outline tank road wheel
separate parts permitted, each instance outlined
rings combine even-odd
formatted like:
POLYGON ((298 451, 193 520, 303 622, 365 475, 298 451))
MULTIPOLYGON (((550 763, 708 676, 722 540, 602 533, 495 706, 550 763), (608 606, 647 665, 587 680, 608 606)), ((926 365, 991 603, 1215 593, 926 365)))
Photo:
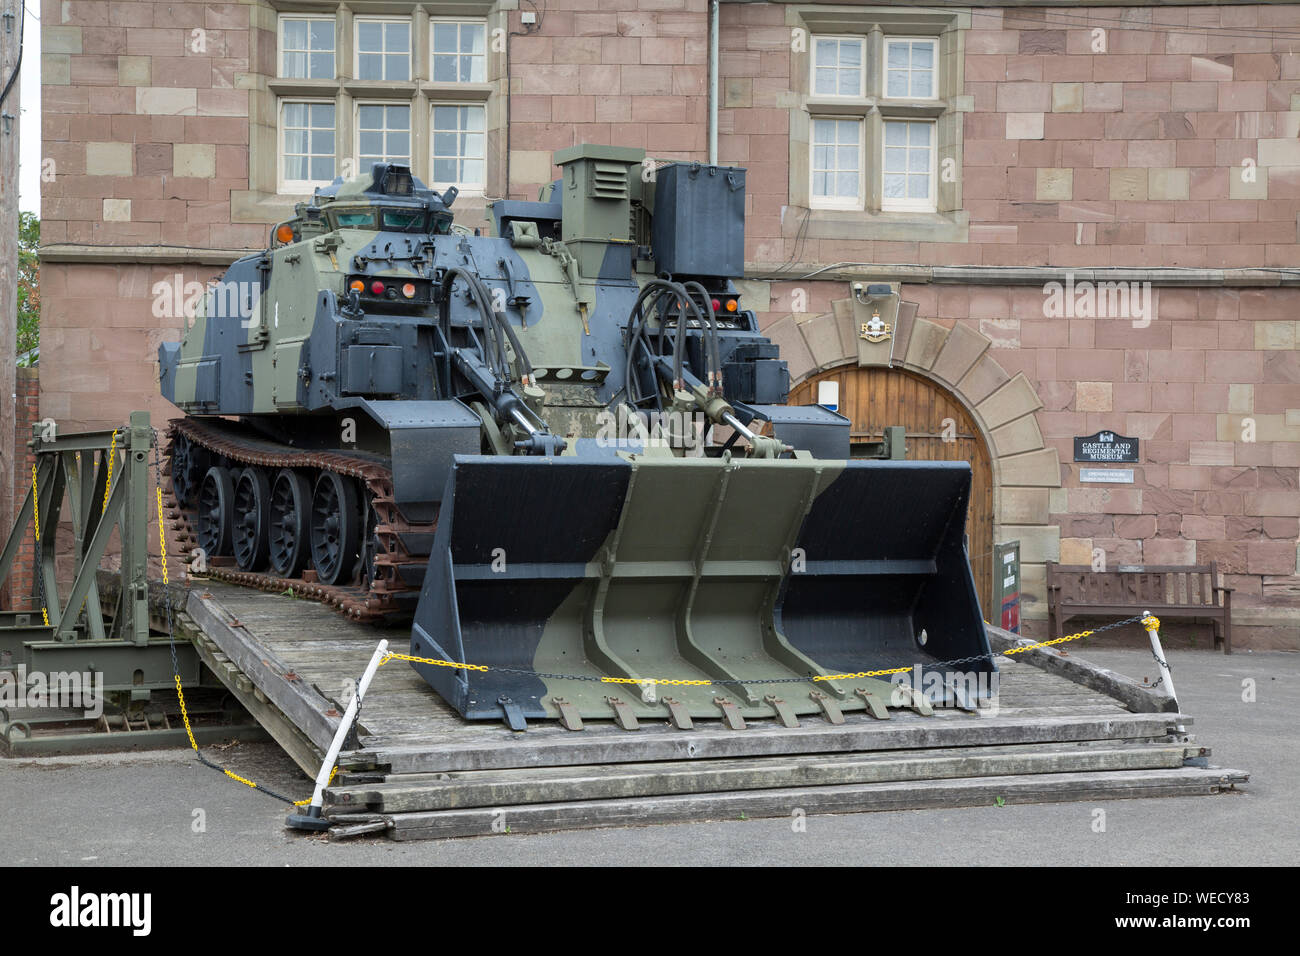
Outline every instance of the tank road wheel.
POLYGON ((199 545, 209 558, 230 554, 232 550, 233 510, 234 489, 229 469, 219 465, 214 465, 208 469, 201 482, 198 492, 197 536, 199 545))
POLYGON ((178 504, 183 508, 190 508, 194 503, 194 499, 207 470, 208 456, 206 451, 186 437, 179 434, 174 440, 171 461, 171 472, 174 495, 178 504))
POLYGON ((272 486, 270 504, 270 565, 276 573, 285 577, 297 577, 302 573, 309 556, 308 519, 310 511, 311 486, 305 477, 289 469, 282 469, 277 475, 272 486))
POLYGON ((260 571, 266 564, 269 553, 270 499, 270 482, 265 472, 261 468, 247 467, 240 473, 235 483, 234 498, 233 549, 239 568, 244 571, 260 571))
POLYGON ((312 558, 320 582, 331 585, 346 583, 351 577, 359 549, 361 518, 356 485, 351 479, 327 471, 320 474, 313 494, 310 524, 312 558))

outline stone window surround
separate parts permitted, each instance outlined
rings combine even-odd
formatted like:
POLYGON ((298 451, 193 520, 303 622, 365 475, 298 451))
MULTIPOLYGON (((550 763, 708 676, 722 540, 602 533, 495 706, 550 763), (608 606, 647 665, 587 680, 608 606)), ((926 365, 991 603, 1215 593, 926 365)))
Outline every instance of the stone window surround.
POLYGON ((806 31, 807 41, 802 52, 792 50, 790 71, 793 91, 790 106, 789 189, 795 220, 809 239, 968 242, 968 215, 962 208, 960 173, 962 128, 961 113, 972 109, 972 98, 959 94, 963 87, 964 30, 971 28, 969 11, 914 10, 898 7, 799 5, 786 6, 786 25, 806 31), (861 116, 865 122, 866 191, 865 210, 819 208, 811 206, 810 145, 812 116, 861 116), (937 133, 935 212, 882 211, 883 180, 878 164, 883 156, 883 119, 934 119, 937 133), (868 95, 861 97, 816 97, 810 93, 812 37, 818 35, 862 35, 866 37, 868 95), (917 38, 932 36, 938 39, 937 97, 929 100, 894 100, 882 96, 884 44, 885 37, 917 38), (945 182, 941 173, 946 159, 952 159, 959 173, 955 182, 945 182))
MULTIPOLYGON (((258 43, 278 43, 280 14, 334 15, 337 19, 335 80, 295 80, 255 72, 240 77, 240 84, 249 89, 249 189, 231 191, 231 222, 262 223, 286 219, 307 195, 280 192, 280 100, 297 98, 335 101, 337 108, 336 158, 341 161, 355 158, 357 102, 411 102, 412 110, 413 171, 418 178, 428 182, 432 170, 429 150, 414 147, 429 140, 432 105, 451 103, 479 103, 486 107, 486 184, 482 190, 465 191, 458 206, 481 208, 484 195, 500 195, 504 188, 505 166, 504 148, 507 86, 505 55, 492 49, 493 29, 508 29, 507 12, 517 6, 512 0, 463 0, 456 2, 415 3, 408 0, 359 0, 351 3, 334 0, 265 0, 252 8, 250 61, 260 62, 258 43), (354 50, 353 15, 412 18, 411 82, 374 82, 353 80, 354 50), (486 83, 436 84, 430 81, 430 20, 434 18, 485 19, 487 48, 486 83)), ((278 67, 278 50, 264 59, 278 67)))

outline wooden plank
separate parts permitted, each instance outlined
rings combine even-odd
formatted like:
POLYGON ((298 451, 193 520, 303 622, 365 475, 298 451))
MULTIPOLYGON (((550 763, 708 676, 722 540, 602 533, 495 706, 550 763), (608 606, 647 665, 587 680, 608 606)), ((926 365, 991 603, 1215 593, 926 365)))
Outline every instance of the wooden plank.
MULTIPOLYGON (((1177 703, 1173 698, 1160 694, 1125 676, 1068 654, 1062 654, 1054 646, 1022 652, 1015 655, 1017 661, 1034 666, 1096 690, 1119 701, 1131 711, 1142 713, 1174 713, 1177 709, 1177 703)), ((1034 643, 990 624, 986 629, 992 649, 1000 653, 1025 643, 1034 643)))
MULTIPOLYGON (((216 646, 210 641, 194 641, 200 658, 217 677, 227 689, 305 773, 314 778, 320 767, 325 752, 318 748, 295 726, 292 721, 268 700, 259 700, 253 692, 251 683, 237 670, 233 673, 221 666, 208 646, 216 646)), ((197 626, 183 611, 173 619, 179 635, 197 633, 197 626)))
POLYGON ((325 713, 333 706, 302 679, 290 680, 286 675, 294 672, 243 627, 231 626, 234 617, 208 591, 191 591, 186 609, 191 618, 253 682, 322 752, 329 747, 338 719, 326 717, 325 713))
POLYGON ((847 753, 860 751, 1159 737, 1168 734, 1179 718, 1186 724, 1189 718, 1163 714, 1129 714, 1047 717, 945 717, 939 712, 929 719, 902 713, 887 721, 876 721, 857 713, 846 716, 846 723, 836 726, 811 721, 792 729, 753 726, 742 731, 700 725, 692 732, 650 728, 629 732, 593 727, 579 733, 507 732, 481 733, 464 742, 454 739, 442 744, 377 745, 360 762, 388 767, 394 773, 698 759, 808 753, 847 753))
POLYGON ((347 811, 403 812, 711 792, 929 780, 965 777, 1011 776, 1047 773, 1180 768, 1188 751, 1183 744, 1109 745, 1102 747, 1041 747, 975 748, 843 756, 764 757, 683 764, 660 763, 476 772, 434 775, 392 775, 383 783, 331 787, 325 794, 326 803, 347 811))
POLYGON ((393 839, 412 840, 487 835, 500 832, 503 825, 513 834, 585 828, 773 817, 791 818, 798 810, 807 815, 909 809, 950 808, 994 805, 1000 798, 1006 805, 1220 793, 1248 780, 1248 774, 1237 770, 1181 768, 1161 770, 1056 774, 892 783, 857 784, 799 789, 781 789, 621 800, 581 801, 502 808, 477 808, 389 815, 393 839))

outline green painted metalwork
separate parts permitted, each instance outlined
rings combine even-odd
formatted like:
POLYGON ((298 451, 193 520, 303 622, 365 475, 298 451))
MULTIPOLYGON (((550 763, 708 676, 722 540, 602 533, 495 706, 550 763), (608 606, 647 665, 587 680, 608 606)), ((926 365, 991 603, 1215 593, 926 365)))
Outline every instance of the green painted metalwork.
MULTIPOLYGON (((155 437, 147 412, 134 412, 124 428, 60 436, 42 423, 34 425, 31 446, 36 458, 35 488, 29 488, 0 556, 0 580, 9 580, 23 539, 36 533, 35 520, 39 515, 33 594, 39 606, 31 611, 0 611, 0 668, 25 666, 29 672, 76 670, 103 674, 105 691, 127 691, 139 699, 153 689, 172 687, 174 674, 166 644, 150 640, 148 593, 148 525, 153 496, 150 462, 155 437), (106 618, 96 577, 116 528, 120 545, 119 583, 113 613, 106 618), (57 535, 61 520, 71 525, 72 580, 65 593, 60 586, 55 560, 68 544, 57 535)), ((187 646, 178 661, 183 680, 199 679, 198 659, 187 646)))

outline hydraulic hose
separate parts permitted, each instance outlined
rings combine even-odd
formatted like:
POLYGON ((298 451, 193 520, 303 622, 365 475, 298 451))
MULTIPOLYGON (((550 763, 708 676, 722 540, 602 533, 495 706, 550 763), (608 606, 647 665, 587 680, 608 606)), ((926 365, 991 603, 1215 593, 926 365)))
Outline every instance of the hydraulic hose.
POLYGON ((689 291, 697 291, 702 300, 705 304, 709 318, 706 354, 709 355, 705 362, 709 366, 707 379, 710 385, 721 386, 720 350, 719 346, 717 317, 711 305, 712 297, 698 281, 691 280, 685 283, 685 288, 689 291))

